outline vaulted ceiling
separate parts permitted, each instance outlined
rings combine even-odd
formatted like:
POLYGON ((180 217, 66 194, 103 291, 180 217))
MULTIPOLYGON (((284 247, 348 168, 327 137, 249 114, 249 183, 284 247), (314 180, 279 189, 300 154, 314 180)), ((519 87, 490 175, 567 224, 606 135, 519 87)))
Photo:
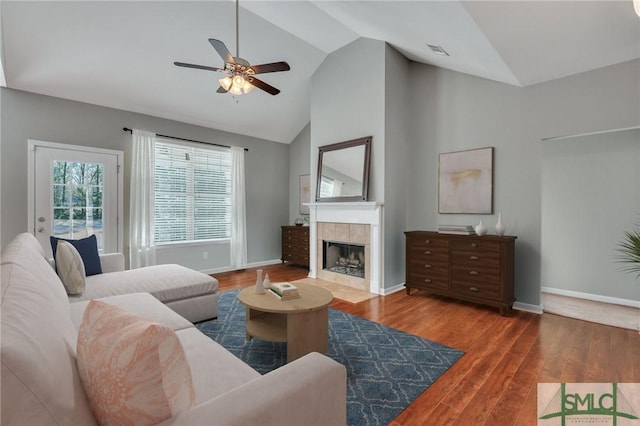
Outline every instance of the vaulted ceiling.
POLYGON ((292 71, 261 75, 264 81, 282 90, 276 97, 258 90, 240 97, 216 93, 220 73, 176 67, 174 61, 221 67, 223 61, 207 41, 210 37, 222 40, 235 56, 235 2, 230 0, 208 1, 126 1, 42 2, 0 1, 3 70, 7 87, 132 111, 285 143, 289 143, 310 120, 310 78, 327 55, 361 37, 385 41, 411 60, 518 86, 527 86, 630 60, 640 58, 640 18, 634 12, 631 0, 593 1, 304 1, 240 1, 239 31, 240 56, 255 64, 287 60, 292 71), (436 55, 427 45, 440 45, 450 56, 436 55))

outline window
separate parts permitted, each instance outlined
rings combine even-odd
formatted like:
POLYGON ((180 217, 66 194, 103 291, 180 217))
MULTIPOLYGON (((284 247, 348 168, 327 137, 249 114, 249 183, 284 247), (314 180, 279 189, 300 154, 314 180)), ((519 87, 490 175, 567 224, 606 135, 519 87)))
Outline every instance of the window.
POLYGON ((83 238, 89 235, 96 234, 98 242, 98 249, 103 250, 103 226, 102 222, 103 210, 103 184, 104 164, 72 162, 53 160, 53 225, 52 235, 67 238, 83 238))
POLYGON ((166 243, 230 238, 231 232, 231 154, 229 150, 210 148, 198 148, 157 139, 155 150, 155 241, 160 244, 166 243))
POLYGON ((336 197, 341 195, 341 188, 342 182, 332 178, 326 176, 322 176, 320 184, 320 198, 336 197))

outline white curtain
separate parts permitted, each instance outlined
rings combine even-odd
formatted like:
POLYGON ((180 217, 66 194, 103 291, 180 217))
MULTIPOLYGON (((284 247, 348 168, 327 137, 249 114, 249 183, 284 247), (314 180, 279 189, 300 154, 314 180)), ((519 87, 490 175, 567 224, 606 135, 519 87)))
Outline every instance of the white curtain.
POLYGON ((245 181, 245 153, 244 148, 231 147, 232 161, 232 193, 231 204, 232 210, 231 233, 231 243, 230 247, 231 253, 231 267, 235 269, 241 269, 246 267, 247 263, 247 246, 246 223, 245 181))
POLYGON ((155 243, 155 215, 154 211, 155 201, 155 133, 133 129, 132 134, 133 143, 130 194, 130 265, 131 269, 147 266, 154 265, 156 260, 155 243))

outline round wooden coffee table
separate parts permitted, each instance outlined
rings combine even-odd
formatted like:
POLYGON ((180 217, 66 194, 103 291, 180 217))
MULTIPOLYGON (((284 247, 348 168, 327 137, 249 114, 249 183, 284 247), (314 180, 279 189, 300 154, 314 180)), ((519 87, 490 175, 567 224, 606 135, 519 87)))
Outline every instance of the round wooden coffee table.
POLYGON ((238 300, 246 306, 246 332, 248 341, 254 337, 264 340, 287 343, 287 363, 311 352, 326 353, 328 348, 328 306, 333 299, 332 293, 322 288, 304 283, 294 283, 299 290, 300 298, 284 301, 280 300, 266 290, 264 294, 255 294, 255 286, 245 288, 238 293, 238 300))

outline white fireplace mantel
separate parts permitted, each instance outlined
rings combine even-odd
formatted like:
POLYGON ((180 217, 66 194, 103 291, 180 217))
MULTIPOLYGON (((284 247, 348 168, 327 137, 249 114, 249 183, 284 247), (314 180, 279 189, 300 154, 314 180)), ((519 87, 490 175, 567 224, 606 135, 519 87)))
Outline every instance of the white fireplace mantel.
POLYGON ((376 202, 325 202, 321 203, 308 203, 310 214, 310 267, 309 278, 318 278, 318 268, 323 266, 317 264, 317 222, 328 222, 370 225, 370 251, 369 268, 370 274, 369 281, 370 293, 381 294, 381 282, 383 274, 382 219, 382 203, 376 202))

